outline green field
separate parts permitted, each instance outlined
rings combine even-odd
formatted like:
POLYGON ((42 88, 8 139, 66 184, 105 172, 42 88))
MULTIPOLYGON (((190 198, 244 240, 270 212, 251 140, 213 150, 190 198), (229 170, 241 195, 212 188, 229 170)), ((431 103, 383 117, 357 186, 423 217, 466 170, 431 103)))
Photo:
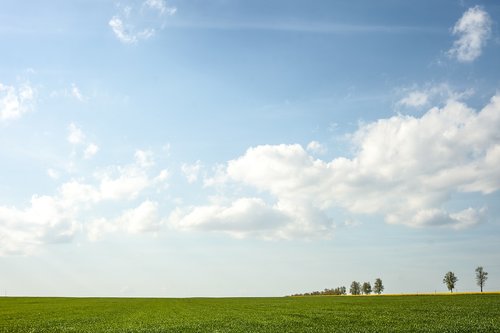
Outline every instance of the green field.
POLYGON ((164 299, 80 298, 0 298, 0 332, 212 332, 500 332, 500 295, 496 294, 473 295, 435 296, 307 297, 261 298, 223 298, 164 299))

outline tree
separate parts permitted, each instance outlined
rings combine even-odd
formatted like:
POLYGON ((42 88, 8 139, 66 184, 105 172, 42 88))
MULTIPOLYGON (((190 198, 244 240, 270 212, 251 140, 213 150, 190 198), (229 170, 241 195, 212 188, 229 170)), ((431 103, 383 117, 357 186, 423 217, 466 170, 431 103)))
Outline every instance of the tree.
POLYGON ((481 292, 483 292, 483 287, 488 277, 487 278, 488 273, 483 270, 483 267, 480 266, 476 268, 476 277, 477 285, 480 286, 481 292))
POLYGON ((382 280, 379 278, 377 278, 374 284, 374 293, 375 293, 379 295, 383 292, 384 288, 383 283, 382 285, 382 280))
POLYGON ((458 280, 458 279, 453 272, 450 271, 446 273, 443 279, 443 283, 445 283, 447 287, 451 292, 452 293, 456 283, 458 280))
POLYGON ((371 294, 372 290, 372 288, 370 282, 364 282, 362 286, 362 290, 365 295, 367 295, 371 294))
POLYGON ((350 289, 350 293, 353 295, 360 295, 361 291, 361 286, 359 282, 355 281, 354 280, 351 284, 350 289))

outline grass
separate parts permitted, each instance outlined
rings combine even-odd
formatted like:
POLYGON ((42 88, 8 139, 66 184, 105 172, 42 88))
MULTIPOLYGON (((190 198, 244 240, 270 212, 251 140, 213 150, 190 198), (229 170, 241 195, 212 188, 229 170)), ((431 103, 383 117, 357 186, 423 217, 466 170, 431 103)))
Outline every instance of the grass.
POLYGON ((362 297, 296 297, 274 298, 233 298, 151 299, 93 298, 0 298, 0 332, 153 332, 324 332, 500 332, 500 295, 496 294, 459 294, 452 297, 442 295, 362 297))

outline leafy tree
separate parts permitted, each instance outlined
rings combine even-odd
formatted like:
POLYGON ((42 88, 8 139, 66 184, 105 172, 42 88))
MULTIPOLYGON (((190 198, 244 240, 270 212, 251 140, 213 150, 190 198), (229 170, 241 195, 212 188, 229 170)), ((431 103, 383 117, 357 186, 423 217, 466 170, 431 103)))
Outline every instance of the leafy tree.
POLYGON ((443 279, 443 283, 445 283, 448 289, 452 293, 456 283, 458 280, 458 279, 453 272, 450 271, 446 273, 443 279))
POLYGON ((360 295, 361 293, 361 286, 359 282, 355 281, 354 280, 351 284, 350 289, 350 293, 353 295, 360 295))
POLYGON ((379 295, 383 292, 384 288, 382 281, 380 278, 377 278, 374 284, 374 290, 373 288, 374 293, 378 294, 379 295))
POLYGON ((488 273, 483 270, 483 267, 480 266, 476 268, 476 277, 477 285, 480 286, 481 290, 482 293, 483 291, 483 287, 488 277, 487 278, 488 273))
POLYGON ((372 290, 372 288, 370 282, 364 282, 362 286, 362 290, 365 295, 367 295, 371 294, 372 290))

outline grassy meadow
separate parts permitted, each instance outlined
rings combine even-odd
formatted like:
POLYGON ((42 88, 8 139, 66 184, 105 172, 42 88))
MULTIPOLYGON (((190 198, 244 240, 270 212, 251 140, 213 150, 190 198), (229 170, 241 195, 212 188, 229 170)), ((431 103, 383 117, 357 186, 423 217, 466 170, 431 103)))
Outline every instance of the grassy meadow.
POLYGON ((460 295, 378 296, 336 296, 265 298, 196 298, 182 299, 124 298, 22 298, 8 297, 0 298, 0 332, 206 332, 411 332, 500 332, 500 294, 464 294, 460 295))

